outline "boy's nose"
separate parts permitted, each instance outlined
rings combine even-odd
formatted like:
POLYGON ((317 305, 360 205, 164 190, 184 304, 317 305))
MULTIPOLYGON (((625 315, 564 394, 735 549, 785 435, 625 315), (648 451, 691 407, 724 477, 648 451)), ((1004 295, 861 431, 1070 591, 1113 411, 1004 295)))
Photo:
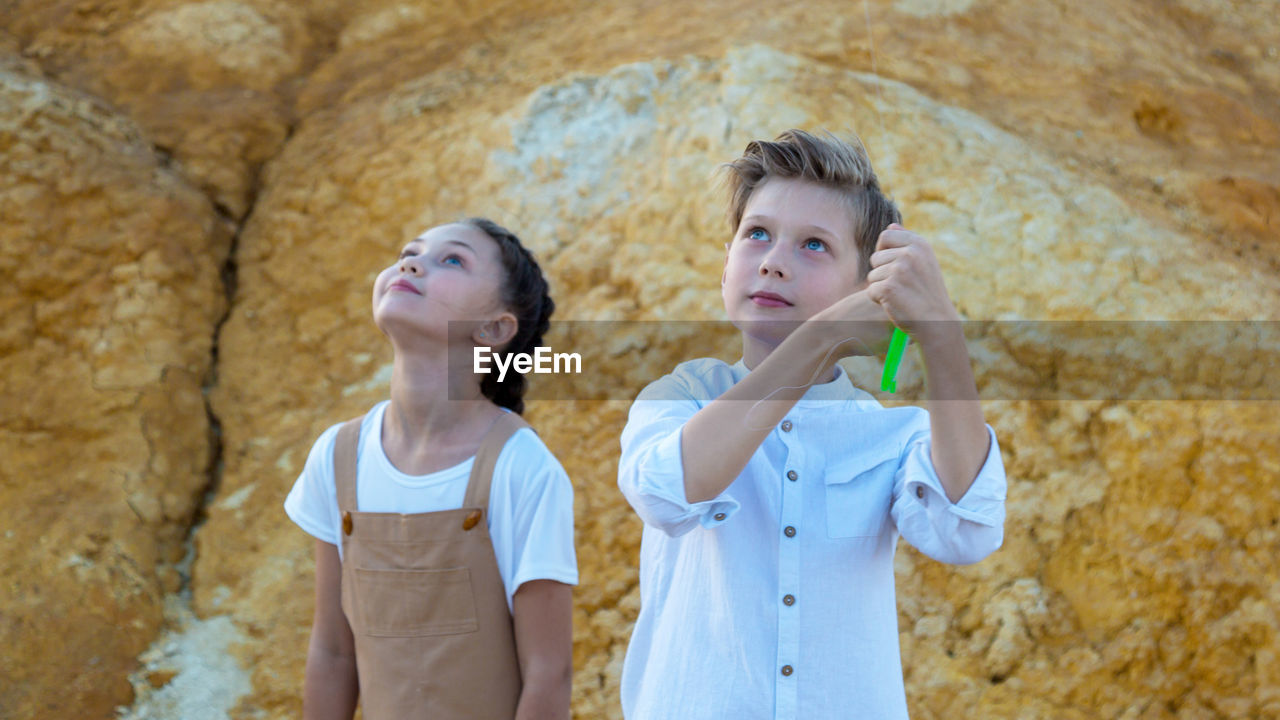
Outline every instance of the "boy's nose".
POLYGON ((759 274, 766 277, 773 276, 782 279, 787 278, 787 273, 781 262, 773 254, 769 254, 761 260, 759 268, 759 274))

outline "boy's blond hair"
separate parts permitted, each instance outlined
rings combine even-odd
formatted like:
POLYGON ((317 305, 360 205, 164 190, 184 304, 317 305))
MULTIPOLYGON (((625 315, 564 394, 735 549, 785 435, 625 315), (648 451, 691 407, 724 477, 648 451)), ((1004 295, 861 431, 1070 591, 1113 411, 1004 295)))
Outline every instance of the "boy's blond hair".
POLYGON ((742 156, 722 167, 726 170, 729 195, 728 217, 732 232, 736 233, 751 194, 771 177, 802 179, 837 190, 844 195, 853 214, 855 229, 854 243, 859 255, 860 280, 870 272, 870 256, 874 251, 880 233, 892 223, 902 222, 897 206, 883 194, 864 146, 855 136, 851 144, 827 132, 823 138, 798 129, 783 131, 774 141, 751 141, 742 156))

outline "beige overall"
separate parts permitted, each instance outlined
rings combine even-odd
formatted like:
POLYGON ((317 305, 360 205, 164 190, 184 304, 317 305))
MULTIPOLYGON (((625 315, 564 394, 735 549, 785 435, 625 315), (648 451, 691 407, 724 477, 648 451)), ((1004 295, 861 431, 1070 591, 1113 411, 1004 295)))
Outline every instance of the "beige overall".
POLYGON ((356 468, 360 418, 345 423, 338 432, 334 460, 338 505, 342 518, 342 606, 355 638, 360 700, 365 720, 400 720, 406 718, 508 720, 514 717, 522 685, 510 615, 486 520, 493 469, 499 453, 513 433, 528 425, 515 413, 504 413, 484 436, 477 452, 461 509, 415 514, 358 512, 356 468))

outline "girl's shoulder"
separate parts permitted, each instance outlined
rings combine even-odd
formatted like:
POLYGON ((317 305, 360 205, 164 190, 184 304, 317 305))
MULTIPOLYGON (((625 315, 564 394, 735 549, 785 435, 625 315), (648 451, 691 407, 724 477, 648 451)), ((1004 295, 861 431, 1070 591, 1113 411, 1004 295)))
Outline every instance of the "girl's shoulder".
POLYGON ((332 475, 333 456, 337 438, 339 432, 344 425, 353 420, 360 420, 360 431, 357 438, 358 448, 362 447, 366 439, 371 436, 371 431, 379 426, 382 413, 389 401, 384 400, 362 415, 337 422, 326 428, 315 440, 308 456, 307 465, 322 470, 326 470, 328 474, 332 475))
POLYGON ((504 483, 529 491, 540 485, 561 483, 568 484, 568 477, 560 462, 534 429, 530 427, 520 429, 509 438, 500 452, 494 467, 494 484, 504 483))
POLYGON ((535 429, 531 426, 520 428, 505 443, 499 456, 499 461, 508 460, 521 462, 546 463, 554 463, 558 465, 558 461, 535 429))

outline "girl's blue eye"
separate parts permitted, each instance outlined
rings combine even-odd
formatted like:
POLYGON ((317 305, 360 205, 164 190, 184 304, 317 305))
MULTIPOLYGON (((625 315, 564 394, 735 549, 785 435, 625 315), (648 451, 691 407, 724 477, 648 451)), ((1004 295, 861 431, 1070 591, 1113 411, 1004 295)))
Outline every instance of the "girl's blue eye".
POLYGON ((826 245, 823 241, 816 239, 809 239, 804 243, 805 250, 822 251, 826 249, 826 245))
POLYGON ((442 260, 443 263, 450 264, 460 267, 462 266, 462 262, 459 256, 455 255, 449 255, 442 260))
POLYGON ((755 228, 748 234, 748 238, 759 241, 764 241, 768 240, 768 233, 764 230, 760 228, 755 228))

